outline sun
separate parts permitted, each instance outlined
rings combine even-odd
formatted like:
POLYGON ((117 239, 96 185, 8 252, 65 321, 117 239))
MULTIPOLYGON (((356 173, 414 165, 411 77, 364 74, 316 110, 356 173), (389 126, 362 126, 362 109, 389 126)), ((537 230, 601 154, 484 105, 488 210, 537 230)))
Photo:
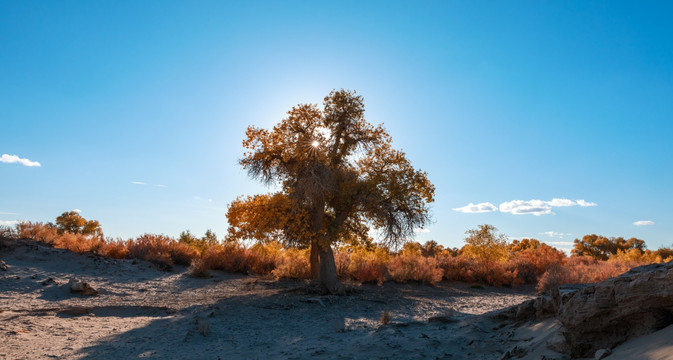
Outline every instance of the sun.
POLYGON ((319 147, 320 144, 319 141, 315 140, 310 144, 315 148, 319 147))

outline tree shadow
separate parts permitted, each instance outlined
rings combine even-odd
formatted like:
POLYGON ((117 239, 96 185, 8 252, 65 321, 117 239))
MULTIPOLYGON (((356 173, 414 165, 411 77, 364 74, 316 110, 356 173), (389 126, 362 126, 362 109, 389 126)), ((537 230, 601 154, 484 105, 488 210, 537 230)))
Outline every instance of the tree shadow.
MULTIPOLYGON (((77 352, 77 356, 86 359, 95 359, 107 357, 173 359, 235 359, 298 358, 411 357, 423 354, 432 357, 441 357, 454 343, 476 338, 491 330, 488 326, 477 326, 484 317, 492 314, 477 315, 455 309, 453 305, 476 296, 506 296, 512 293, 511 289, 470 289, 468 285, 445 284, 434 287, 411 284, 364 285, 350 295, 339 296, 305 293, 307 283, 302 281, 257 281, 252 277, 240 277, 230 280, 240 286, 231 295, 208 304, 191 305, 171 314, 161 314, 131 330, 102 338, 77 352), (383 325, 378 318, 384 310, 392 314, 391 325, 383 325), (443 341, 453 338, 452 343, 443 345, 443 341), (442 314, 435 322, 429 319, 442 314)), ((195 288, 199 282, 189 278, 180 286, 183 290, 195 288)), ((107 317, 114 318, 118 309, 108 308, 107 317)), ((124 310, 131 314, 136 310, 124 310)), ((132 321, 132 315, 126 319, 132 321)))

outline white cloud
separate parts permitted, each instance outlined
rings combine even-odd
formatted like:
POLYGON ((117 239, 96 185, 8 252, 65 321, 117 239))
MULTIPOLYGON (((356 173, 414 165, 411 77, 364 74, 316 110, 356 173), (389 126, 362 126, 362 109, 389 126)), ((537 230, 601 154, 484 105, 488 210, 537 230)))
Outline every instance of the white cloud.
POLYGON ((455 208, 452 210, 464 213, 481 213, 492 212, 498 210, 498 208, 489 202, 484 202, 486 203, 482 203, 476 204, 470 203, 463 207, 455 208))
POLYGON ((150 185, 156 187, 165 188, 168 186, 161 184, 149 184, 145 182, 139 181, 131 181, 130 183, 137 185, 150 185))
POLYGON ((534 199, 526 201, 524 200, 514 200, 507 202, 500 203, 499 209, 501 212, 505 212, 517 215, 521 215, 530 214, 538 216, 543 215, 552 214, 552 207, 565 207, 578 205, 583 207, 592 206, 597 206, 597 204, 585 201, 586 200, 577 200, 575 201, 567 199, 555 198, 550 201, 546 201, 534 199))
POLYGON ((419 228, 415 229, 414 228, 414 232, 419 233, 429 233, 430 231, 429 229, 419 228))
POLYGON ((18 223, 20 222, 17 220, 10 220, 6 221, 4 220, 0 220, 0 226, 12 226, 18 223))
POLYGON ((548 242, 548 244, 557 245, 565 246, 569 246, 574 245, 574 242, 564 241, 555 241, 553 242, 548 242))
POLYGON ((0 212, 0 215, 17 215, 17 213, 9 212, 0 212))
POLYGON ((567 233, 563 233, 552 231, 548 231, 543 233, 544 234, 550 237, 557 237, 562 238, 565 236, 569 236, 573 234, 567 233))
POLYGON ((22 165, 29 167, 39 167, 42 165, 38 162, 29 160, 25 158, 21 158, 16 155, 3 154, 0 158, 0 162, 7 163, 19 163, 22 165))
POLYGON ((72 211, 77 213, 81 213, 81 210, 76 208, 77 209, 73 209, 72 211))
POLYGON ((551 214, 551 206, 548 202, 540 200, 531 200, 527 201, 521 200, 513 200, 513 201, 501 203, 499 207, 499 211, 510 213, 517 215, 532 214, 538 216, 547 214, 551 214))
POLYGON ((562 207, 573 206, 577 204, 576 202, 568 199, 563 199, 555 198, 548 202, 547 202, 550 206, 555 207, 562 207))
POLYGON ((640 220, 642 221, 637 221, 633 223, 633 225, 638 226, 650 226, 656 224, 652 221, 648 220, 640 220))
POLYGON ((581 206, 582 207, 590 207, 597 206, 597 203, 589 202, 588 202, 584 200, 577 200, 577 205, 581 206))

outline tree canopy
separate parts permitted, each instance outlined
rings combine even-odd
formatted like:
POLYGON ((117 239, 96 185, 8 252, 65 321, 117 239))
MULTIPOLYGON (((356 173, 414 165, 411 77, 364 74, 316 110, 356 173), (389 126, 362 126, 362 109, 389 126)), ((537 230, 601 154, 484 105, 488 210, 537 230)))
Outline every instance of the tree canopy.
POLYGON ((270 130, 249 126, 243 144, 246 150, 240 163, 250 176, 267 184, 279 185, 280 191, 269 194, 241 197, 230 204, 227 217, 230 226, 227 237, 231 240, 252 239, 259 241, 278 240, 288 246, 311 247, 311 275, 332 292, 343 292, 343 287, 337 277, 331 245, 337 242, 367 242, 369 227, 377 229, 386 243, 396 245, 414 236, 414 229, 422 227, 430 220, 427 205, 434 200, 434 188, 425 172, 414 169, 404 153, 392 147, 392 139, 382 125, 374 126, 365 121, 363 98, 352 91, 338 90, 330 93, 324 100, 322 110, 317 105, 301 104, 290 109, 288 116, 270 130))
POLYGON ((497 232, 498 229, 491 225, 487 224, 483 224, 477 229, 471 229, 465 232, 468 236, 464 239, 466 244, 461 251, 466 255, 472 258, 489 262, 494 263, 507 259, 509 252, 506 236, 497 232))
POLYGON ((58 233, 61 234, 65 232, 76 234, 90 235, 102 237, 103 236, 102 229, 99 222, 96 220, 87 220, 75 211, 69 211, 63 213, 59 216, 55 220, 58 233))
POLYGON ((578 256, 590 256, 600 260, 607 260, 610 256, 618 253, 618 251, 627 251, 635 249, 641 252, 645 251, 645 241, 635 238, 631 238, 627 240, 621 237, 616 237, 609 238, 602 236, 593 234, 591 235, 586 235, 581 239, 575 239, 572 254, 578 256))

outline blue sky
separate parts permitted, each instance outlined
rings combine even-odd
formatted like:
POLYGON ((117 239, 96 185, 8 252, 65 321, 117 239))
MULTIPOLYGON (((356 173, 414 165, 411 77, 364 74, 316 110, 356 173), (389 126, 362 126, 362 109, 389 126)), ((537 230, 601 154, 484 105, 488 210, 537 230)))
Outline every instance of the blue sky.
POLYGON ((52 221, 65 210, 80 209, 84 218, 100 220, 106 235, 126 238, 148 232, 175 236, 187 229, 200 236, 209 227, 222 237, 226 232, 226 205, 238 195, 266 192, 267 188, 250 180, 237 163, 243 152, 241 144, 246 126, 272 127, 297 103, 319 103, 333 89, 353 89, 364 97, 368 122, 382 123, 416 166, 428 172, 438 191, 432 209, 434 223, 416 237, 421 241, 433 239, 447 246, 462 246, 465 230, 489 223, 513 238, 532 237, 567 248, 566 243, 589 233, 642 238, 652 249, 673 244, 673 159, 673 26, 670 21, 673 6, 666 2, 523 1, 507 2, 453 1, 427 2, 256 2, 190 1, 30 2, 0 1, 0 223, 7 224, 17 220, 52 221))

